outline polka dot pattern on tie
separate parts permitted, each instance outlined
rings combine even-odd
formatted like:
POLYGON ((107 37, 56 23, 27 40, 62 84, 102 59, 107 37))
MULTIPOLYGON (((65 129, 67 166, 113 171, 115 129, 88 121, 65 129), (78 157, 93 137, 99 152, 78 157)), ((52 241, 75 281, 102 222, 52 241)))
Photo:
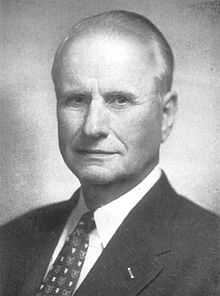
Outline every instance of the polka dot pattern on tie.
POLYGON ((89 244, 89 232, 95 228, 95 224, 92 213, 88 212, 82 216, 77 226, 71 235, 67 239, 60 253, 54 263, 51 269, 46 277, 42 282, 36 296, 71 296, 74 290, 78 280, 85 258, 89 244))

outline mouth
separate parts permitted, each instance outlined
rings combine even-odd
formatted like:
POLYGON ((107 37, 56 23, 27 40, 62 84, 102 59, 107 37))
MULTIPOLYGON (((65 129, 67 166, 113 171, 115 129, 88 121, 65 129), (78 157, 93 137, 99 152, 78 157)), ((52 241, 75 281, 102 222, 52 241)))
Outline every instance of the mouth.
POLYGON ((78 154, 79 153, 86 154, 106 154, 106 155, 110 154, 114 154, 116 152, 102 150, 98 149, 77 149, 78 154))
POLYGON ((77 153, 82 154, 80 155, 94 156, 98 157, 111 156, 115 154, 116 154, 116 152, 103 150, 97 149, 76 149, 77 153))

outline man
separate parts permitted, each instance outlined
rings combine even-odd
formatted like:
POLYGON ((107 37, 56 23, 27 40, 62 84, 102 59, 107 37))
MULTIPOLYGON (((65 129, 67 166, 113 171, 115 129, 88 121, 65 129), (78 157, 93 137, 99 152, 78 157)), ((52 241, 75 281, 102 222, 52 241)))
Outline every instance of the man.
POLYGON ((60 150, 67 166, 80 179, 81 187, 73 196, 71 200, 34 211, 5 225, 1 232, 1 295, 67 295, 170 295, 181 296, 190 295, 205 296, 217 295, 219 291, 219 221, 217 217, 176 193, 169 184, 165 174, 158 168, 160 144, 166 140, 173 126, 177 105, 177 95, 171 88, 174 63, 171 49, 164 37, 150 21, 135 13, 123 11, 112 11, 85 19, 73 27, 58 49, 54 61, 52 73, 57 99, 57 112, 60 150), (85 228, 86 221, 81 219, 88 212, 92 213, 94 219, 90 219, 91 228, 85 228))

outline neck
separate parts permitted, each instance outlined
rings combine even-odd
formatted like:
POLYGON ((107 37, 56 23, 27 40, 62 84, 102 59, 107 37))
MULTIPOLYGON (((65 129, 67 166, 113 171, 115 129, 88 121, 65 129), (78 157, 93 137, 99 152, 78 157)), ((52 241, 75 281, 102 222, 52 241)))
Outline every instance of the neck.
POLYGON ((131 178, 118 180, 117 182, 108 183, 100 184, 81 182, 82 187, 83 195, 88 208, 93 210, 98 208, 116 199, 122 195, 129 191, 133 188, 145 178, 151 172, 154 167, 152 167, 140 177, 138 178, 131 178))

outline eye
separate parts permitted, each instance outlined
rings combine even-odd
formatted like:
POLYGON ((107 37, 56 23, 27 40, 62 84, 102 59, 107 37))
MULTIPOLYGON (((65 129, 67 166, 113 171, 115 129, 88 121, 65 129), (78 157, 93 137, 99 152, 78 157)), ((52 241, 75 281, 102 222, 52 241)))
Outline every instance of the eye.
POLYGON ((128 103, 129 101, 127 97, 125 96, 119 95, 117 96, 113 99, 115 103, 120 104, 118 105, 123 105, 128 103))
POLYGON ((66 106, 75 107, 79 107, 84 105, 88 103, 88 96, 87 96, 84 94, 74 94, 72 95, 67 97, 66 100, 66 106))
POLYGON ((129 104, 131 103, 131 98, 128 96, 124 94, 112 94, 108 96, 107 95, 107 100, 108 104, 109 104, 114 107, 116 108, 120 108, 125 107, 129 104))

